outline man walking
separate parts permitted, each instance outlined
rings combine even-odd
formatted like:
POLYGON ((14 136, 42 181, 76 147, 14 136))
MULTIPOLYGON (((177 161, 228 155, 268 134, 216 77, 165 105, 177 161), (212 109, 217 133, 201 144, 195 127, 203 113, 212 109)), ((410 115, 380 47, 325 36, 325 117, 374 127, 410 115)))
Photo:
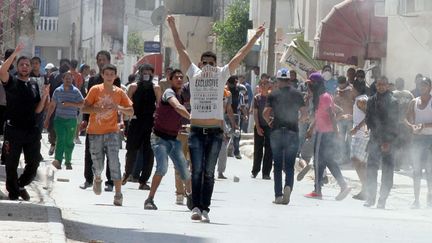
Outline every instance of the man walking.
POLYGON ((239 65, 252 48, 254 44, 264 31, 264 27, 259 27, 256 33, 246 45, 239 50, 239 51, 229 63, 223 67, 217 67, 215 54, 211 52, 206 52, 201 55, 199 67, 192 63, 186 49, 180 39, 175 23, 174 17, 168 16, 167 20, 173 36, 175 45, 178 53, 182 70, 187 70, 187 74, 190 80, 191 104, 191 130, 189 138, 189 143, 192 166, 192 196, 193 206, 191 219, 206 222, 210 222, 209 215, 211 200, 214 184, 214 173, 218 155, 221 145, 223 137, 223 100, 224 86, 230 75, 239 65))
POLYGON ((29 80, 31 68, 30 59, 22 55, 17 61, 17 76, 10 75, 8 71, 14 60, 17 56, 24 48, 23 44, 19 44, 13 53, 5 62, 0 69, 0 80, 6 92, 7 105, 6 110, 6 117, 7 121, 4 138, 6 158, 6 189, 9 191, 9 200, 16 200, 20 197, 24 200, 29 201, 30 197, 25 187, 32 182, 36 175, 38 166, 40 162, 41 134, 37 126, 37 121, 36 114, 41 113, 49 94, 49 85, 45 86, 44 95, 40 97, 37 83, 29 80), (18 179, 17 170, 20 156, 23 150, 26 164, 24 171, 18 179))
POLYGON ((376 81, 376 89, 377 93, 368 100, 366 114, 366 123, 370 131, 370 139, 368 145, 367 176, 367 200, 364 206, 369 207, 374 206, 376 201, 377 187, 377 182, 378 170, 382 160, 382 175, 381 182, 380 197, 378 201, 377 208, 384 209, 388 196, 393 185, 394 163, 393 153, 395 150, 395 146, 394 142, 397 138, 398 118, 398 103, 389 90, 389 83, 387 77, 383 76, 376 81))

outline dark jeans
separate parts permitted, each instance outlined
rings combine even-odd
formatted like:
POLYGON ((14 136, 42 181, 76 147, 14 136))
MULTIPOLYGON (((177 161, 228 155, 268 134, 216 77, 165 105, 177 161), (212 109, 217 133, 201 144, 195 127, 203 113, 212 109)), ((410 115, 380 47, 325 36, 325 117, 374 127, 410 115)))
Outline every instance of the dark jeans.
POLYGON ((141 183, 146 183, 151 175, 154 163, 154 156, 150 141, 152 129, 153 120, 144 121, 146 120, 132 119, 129 125, 128 135, 126 145, 127 152, 126 155, 125 174, 128 176, 132 174, 135 166, 135 163, 137 159, 138 151, 142 151, 143 159, 143 164, 139 181, 141 183), (142 150, 139 148, 142 147, 142 150))
POLYGON ((35 178, 40 161, 40 156, 41 142, 40 144, 41 135, 36 127, 26 130, 10 126, 6 126, 5 133, 5 138, 4 142, 5 146, 4 152, 6 153, 6 189, 8 190, 10 199, 14 200, 18 199, 19 193, 19 188, 30 184, 35 178), (19 159, 22 151, 24 152, 25 164, 26 164, 23 172, 18 179, 17 168, 19 163, 19 159))
MULTIPOLYGON (((89 139, 88 134, 86 135, 85 144, 85 156, 84 161, 85 159, 84 170, 84 176, 87 183, 92 184, 93 184, 94 175, 93 170, 93 161, 91 157, 89 139)), ((107 181, 104 183, 107 185, 114 185, 113 181, 111 179, 109 164, 107 160, 107 164, 106 173, 107 181)))
POLYGON ((143 169, 144 163, 143 152, 143 148, 142 145, 138 151, 137 156, 134 167, 133 172, 132 174, 133 178, 140 178, 141 172, 143 169))
POLYGON ((214 174, 218 156, 221 146, 223 137, 223 133, 222 129, 214 129, 216 128, 209 129, 193 127, 192 126, 188 141, 190 152, 190 157, 192 165, 192 195, 193 207, 197 207, 201 210, 209 211, 214 185, 214 174))
MULTIPOLYGON (((51 145, 54 146, 56 145, 56 135, 54 127, 54 121, 55 115, 50 116, 50 120, 49 125, 47 129, 48 133, 48 140, 51 145)), ((55 110, 54 109, 54 114, 55 114, 55 110)))
POLYGON ((336 134, 333 132, 319 133, 318 131, 316 134, 314 148, 314 158, 315 168, 319 168, 315 170, 315 193, 321 193, 322 181, 324 172, 326 167, 328 168, 337 181, 340 187, 346 187, 346 183, 343 177, 340 169, 336 161, 335 155, 335 151, 337 151, 336 138, 336 134))
POLYGON ((368 152, 367 167, 367 188, 368 198, 371 202, 375 202, 376 198, 377 190, 377 182, 378 172, 380 165, 381 160, 382 162, 382 173, 380 193, 380 200, 386 200, 389 195, 391 189, 393 185, 394 167, 393 148, 388 152, 382 152, 380 144, 375 141, 370 140, 367 148, 368 152))
POLYGON ((273 155, 274 163, 274 187, 275 197, 283 196, 282 189, 282 169, 285 173, 285 186, 289 186, 292 190, 294 182, 294 166, 299 144, 299 139, 298 132, 291 131, 285 128, 274 129, 271 133, 271 146, 273 155))
MULTIPOLYGON (((234 155, 238 155, 240 154, 239 145, 241 137, 242 136, 234 136, 233 134, 231 141, 233 147, 233 151, 234 155)), ((236 124, 240 125, 240 115, 236 114, 234 116, 236 124)))
POLYGON ((257 175, 261 169, 261 161, 263 165, 262 168, 262 176, 269 176, 271 171, 273 158, 272 154, 270 138, 271 134, 271 127, 266 126, 261 128, 264 130, 264 136, 260 136, 258 135, 256 127, 254 127, 254 155, 252 173, 253 175, 257 175), (264 160, 262 159, 264 154, 264 160), (262 152, 264 148, 264 153, 262 152))

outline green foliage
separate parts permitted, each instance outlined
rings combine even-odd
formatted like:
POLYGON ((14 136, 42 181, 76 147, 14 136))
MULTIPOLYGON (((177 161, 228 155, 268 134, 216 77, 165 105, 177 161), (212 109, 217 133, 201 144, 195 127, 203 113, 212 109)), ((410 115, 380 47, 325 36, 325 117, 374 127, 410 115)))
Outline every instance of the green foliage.
POLYGON ((226 15, 225 20, 216 22, 213 27, 213 31, 216 35, 218 44, 222 49, 222 53, 230 59, 234 56, 237 52, 247 41, 247 33, 249 28, 251 27, 249 19, 249 0, 236 0, 228 7, 226 15))
POLYGON ((132 32, 128 34, 128 48, 127 46, 128 52, 129 54, 133 54, 141 56, 144 55, 144 40, 143 40, 138 32, 132 32))

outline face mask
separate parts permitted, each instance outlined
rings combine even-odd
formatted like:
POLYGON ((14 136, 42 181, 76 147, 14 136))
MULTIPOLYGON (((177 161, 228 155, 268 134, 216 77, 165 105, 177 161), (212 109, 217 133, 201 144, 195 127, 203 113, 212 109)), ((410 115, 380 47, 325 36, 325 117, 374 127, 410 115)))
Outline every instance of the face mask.
POLYGON ((331 72, 327 71, 325 71, 322 75, 325 81, 326 80, 327 81, 331 79, 332 77, 332 76, 331 72))
POLYGON ((144 81, 152 81, 152 76, 147 74, 145 74, 141 76, 141 79, 144 81))

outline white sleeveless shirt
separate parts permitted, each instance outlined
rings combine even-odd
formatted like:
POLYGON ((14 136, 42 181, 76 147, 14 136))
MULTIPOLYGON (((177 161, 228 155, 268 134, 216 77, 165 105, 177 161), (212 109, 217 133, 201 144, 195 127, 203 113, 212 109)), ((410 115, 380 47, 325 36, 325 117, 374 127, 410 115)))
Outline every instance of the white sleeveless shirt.
MULTIPOLYGON (((367 101, 368 100, 368 96, 364 94, 356 97, 355 100, 353 107, 353 128, 357 126, 364 120, 366 115, 358 106, 358 101, 362 99, 367 101)), ((367 127, 363 126, 357 131, 357 133, 353 135, 353 137, 360 138, 364 138, 368 137, 366 132, 367 132, 366 128, 367 127)))
MULTIPOLYGON (((419 97, 415 98, 415 106, 414 110, 415 114, 415 124, 418 125, 424 123, 432 123, 432 97, 429 101, 426 107, 423 109, 418 108, 418 104, 419 104, 421 99, 422 98, 419 97)), ((429 128, 424 128, 417 134, 426 135, 432 135, 432 127, 427 127, 429 128)))

